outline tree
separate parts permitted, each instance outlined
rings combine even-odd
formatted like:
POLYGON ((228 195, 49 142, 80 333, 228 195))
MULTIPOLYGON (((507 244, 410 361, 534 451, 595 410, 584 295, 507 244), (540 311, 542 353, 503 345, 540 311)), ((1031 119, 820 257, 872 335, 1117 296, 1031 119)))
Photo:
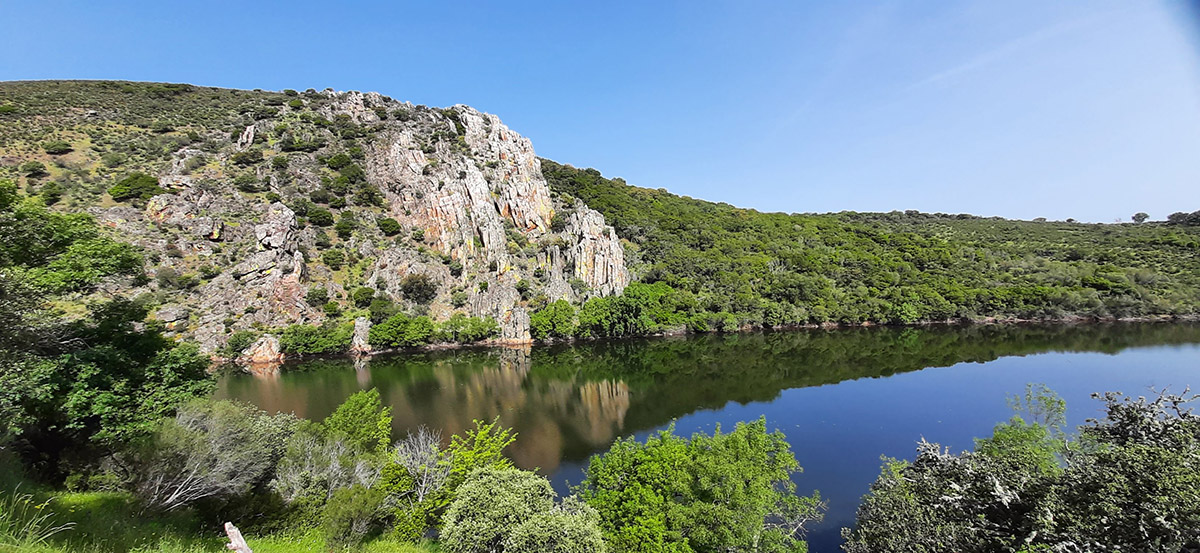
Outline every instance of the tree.
POLYGON ((123 201, 131 199, 147 200, 156 195, 167 192, 159 186, 158 179, 144 173, 136 172, 128 175, 108 189, 108 193, 116 201, 123 201))
POLYGON ((377 388, 371 388, 352 395, 322 422, 331 436, 344 440, 348 446, 362 452, 384 452, 390 444, 391 416, 391 408, 383 406, 377 388))
POLYGON ((791 551, 805 547, 802 540, 805 524, 820 520, 824 506, 818 496, 797 497, 791 475, 800 468, 781 432, 767 433, 765 417, 751 423, 739 423, 732 433, 694 434, 691 439, 676 437, 670 428, 640 444, 632 438, 617 441, 607 453, 591 458, 583 483, 576 491, 592 507, 598 510, 605 541, 615 551, 726 551, 730 550, 791 551))
POLYGON ((305 295, 305 302, 310 306, 315 307, 322 306, 329 301, 329 296, 326 287, 322 285, 317 285, 310 288, 305 295))
POLYGON ((349 238, 357 227, 357 221, 353 214, 353 213, 347 211, 342 213, 335 226, 335 230, 341 239, 345 239, 349 238))
POLYGON ((381 232, 388 236, 393 236, 401 232, 402 230, 401 224, 393 218, 386 217, 377 219, 377 225, 381 232))
POLYGON ((435 280, 428 275, 423 273, 410 273, 403 278, 400 284, 402 293, 406 299, 418 304, 428 304, 436 297, 438 286, 435 280))
POLYGON ((440 538, 443 548, 450 553, 487 553, 508 551, 503 547, 512 530, 536 514, 550 511, 554 505, 554 492, 546 479, 533 473, 510 468, 480 468, 470 473, 459 489, 444 518, 444 526, 440 538))
POLYGON ((530 328, 532 336, 536 339, 543 340, 547 338, 569 338, 575 334, 575 309, 567 300, 560 299, 548 305, 543 309, 533 313, 530 318, 530 328))
POLYGON ((371 288, 362 286, 355 288, 351 295, 352 299, 357 307, 366 307, 370 305, 375 295, 375 290, 371 288))
POLYGON ((1149 217, 1148 213, 1142 212, 1138 212, 1132 216, 1132 220, 1136 223, 1140 224, 1146 221, 1149 217))
POLYGON ((1055 427, 1061 424, 1061 401, 1043 387, 1027 391, 1030 423, 1018 416, 996 428, 991 438, 978 441, 974 450, 955 455, 923 440, 913 463, 889 460, 860 506, 854 529, 842 529, 848 553, 944 550, 976 552, 1003 550, 1041 551, 1074 550, 1182 551, 1196 545, 1195 521, 1200 519, 1200 474, 1192 468, 1200 461, 1200 421, 1185 405, 1199 396, 1161 394, 1155 399, 1131 399, 1116 393, 1094 396, 1104 401, 1106 417, 1079 428, 1079 439, 1067 443, 1055 427))
POLYGON ((269 415, 251 406, 224 401, 197 400, 181 407, 176 415, 159 423, 152 434, 116 456, 127 486, 148 506, 169 511, 185 507, 205 498, 231 498, 245 493, 268 476, 282 455, 285 441, 296 423, 291 415, 269 415))

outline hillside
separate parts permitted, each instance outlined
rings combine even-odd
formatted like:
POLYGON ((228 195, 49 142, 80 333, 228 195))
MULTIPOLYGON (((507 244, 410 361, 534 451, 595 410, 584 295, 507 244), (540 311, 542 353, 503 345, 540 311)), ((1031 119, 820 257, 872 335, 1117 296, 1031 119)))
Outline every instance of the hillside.
MULTIPOLYGON (((456 313, 476 317, 448 331, 456 337, 462 327, 472 339, 490 336, 512 341, 529 340, 527 305, 533 295, 576 302, 620 292, 629 280, 616 237, 598 213, 552 198, 529 141, 505 127, 497 117, 461 105, 442 109, 407 104, 373 93, 242 91, 157 83, 70 81, 0 82, 0 177, 13 180, 56 212, 87 212, 116 238, 135 244, 144 254, 147 278, 110 282, 107 291, 144 298, 169 333, 196 339, 210 353, 220 351, 234 334, 241 350, 260 333, 295 324, 328 325, 318 334, 295 331, 291 335, 293 351, 343 350, 353 340, 355 347, 366 349, 368 318, 379 324, 400 312, 419 319, 415 328, 450 320, 456 313), (303 343, 304 339, 335 336, 337 344, 303 343)), ((397 335, 413 321, 404 317, 390 327, 397 335)), ((390 334, 372 342, 409 343, 390 334)), ((273 355, 278 347, 264 343, 265 353, 273 355)))
MULTIPOLYGON (((913 323, 926 321, 1168 317, 1200 312, 1200 236, 1195 215, 1179 214, 1166 223, 1108 224, 1033 222, 916 212, 812 214, 763 213, 642 188, 537 157, 529 140, 509 130, 497 117, 463 106, 440 108, 413 105, 372 93, 321 91, 244 91, 171 84, 92 81, 0 82, 0 177, 17 183, 26 196, 57 213, 87 213, 111 238, 135 244, 145 263, 145 276, 105 278, 98 293, 137 297, 168 334, 196 340, 208 354, 248 351, 265 360, 287 353, 327 353, 416 345, 432 341, 622 336, 672 331, 715 331, 814 324, 913 323)), ((55 300, 63 314, 82 314, 91 297, 73 292, 55 300)))
POLYGON ((1195 314, 1200 308, 1200 228, 1187 224, 1187 217, 1172 216, 1173 223, 1089 224, 1023 221, 917 212, 809 214, 767 213, 673 195, 665 191, 630 186, 622 180, 604 178, 600 172, 543 160, 542 167, 552 190, 566 200, 577 198, 605 216, 625 243, 627 261, 639 282, 668 284, 673 291, 658 320, 700 326, 776 326, 830 322, 856 324, 864 322, 911 323, 919 321, 1005 319, 1120 318, 1195 314))

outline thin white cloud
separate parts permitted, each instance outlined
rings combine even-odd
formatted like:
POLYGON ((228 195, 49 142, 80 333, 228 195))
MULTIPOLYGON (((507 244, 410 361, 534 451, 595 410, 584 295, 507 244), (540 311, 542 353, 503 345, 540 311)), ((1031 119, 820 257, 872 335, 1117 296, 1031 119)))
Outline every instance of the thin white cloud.
POLYGON ((1115 10, 1055 24, 1014 39, 978 55, 961 64, 939 72, 918 81, 904 88, 905 91, 912 91, 952 79, 959 76, 1002 61, 1031 48, 1042 42, 1094 24, 1098 21, 1122 10, 1115 10))

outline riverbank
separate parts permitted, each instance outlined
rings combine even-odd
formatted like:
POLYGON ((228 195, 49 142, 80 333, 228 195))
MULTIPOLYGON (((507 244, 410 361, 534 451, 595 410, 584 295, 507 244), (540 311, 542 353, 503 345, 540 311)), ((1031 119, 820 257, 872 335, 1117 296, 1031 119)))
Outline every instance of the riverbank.
MULTIPOLYGON (((284 364, 310 360, 360 358, 369 356, 479 348, 525 349, 538 345, 571 344, 627 339, 695 335, 732 334, 724 331, 694 331, 684 325, 649 334, 615 337, 574 337, 533 340, 493 339, 469 343, 441 342, 402 348, 365 348, 366 340, 358 341, 359 348, 340 353, 318 354, 290 354, 278 351, 276 338, 276 350, 259 357, 245 355, 235 358, 213 356, 213 368, 235 366, 247 372, 257 373, 278 371, 284 364)), ((931 321, 920 321, 906 324, 866 322, 854 324, 830 322, 772 327, 742 325, 734 333, 770 331, 829 330, 880 327, 902 328, 909 327, 1019 325, 1068 325, 1200 322, 1200 314, 1183 314, 1130 317, 1103 317, 1071 316, 1041 319, 987 317, 972 319, 951 319, 931 321)))

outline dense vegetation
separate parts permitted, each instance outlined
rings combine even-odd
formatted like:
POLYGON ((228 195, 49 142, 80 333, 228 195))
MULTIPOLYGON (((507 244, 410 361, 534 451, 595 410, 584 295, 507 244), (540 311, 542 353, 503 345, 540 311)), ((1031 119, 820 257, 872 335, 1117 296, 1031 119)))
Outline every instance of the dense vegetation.
POLYGON ((859 509, 855 528, 845 530, 845 550, 852 553, 939 551, 983 552, 988 551, 1193 551, 1200 544, 1200 419, 1185 404, 1199 397, 1162 394, 1152 398, 1131 398, 1114 393, 1095 395, 1104 402, 1104 417, 1080 428, 1077 437, 1063 435, 1065 404, 1043 388, 1031 387, 1022 400, 1015 403, 1025 416, 1018 415, 996 427, 992 437, 978 440, 973 451, 954 455, 935 444, 922 442, 914 462, 888 460, 859 509))
POLYGON ((626 185, 621 179, 607 179, 593 169, 582 170, 543 159, 543 171, 553 191, 569 202, 576 198, 602 213, 626 242, 626 255, 639 281, 671 288, 633 288, 635 297, 581 306, 576 324, 569 326, 563 306, 535 318, 538 336, 617 336, 684 326, 694 330, 729 330, 747 326, 775 327, 811 323, 904 323, 993 317, 1011 319, 1060 319, 1066 317, 1124 317, 1194 314, 1200 309, 1200 232, 1177 214, 1169 222, 1113 225, 1013 221, 995 218, 910 212, 878 214, 843 213, 827 215, 763 213, 626 185))

